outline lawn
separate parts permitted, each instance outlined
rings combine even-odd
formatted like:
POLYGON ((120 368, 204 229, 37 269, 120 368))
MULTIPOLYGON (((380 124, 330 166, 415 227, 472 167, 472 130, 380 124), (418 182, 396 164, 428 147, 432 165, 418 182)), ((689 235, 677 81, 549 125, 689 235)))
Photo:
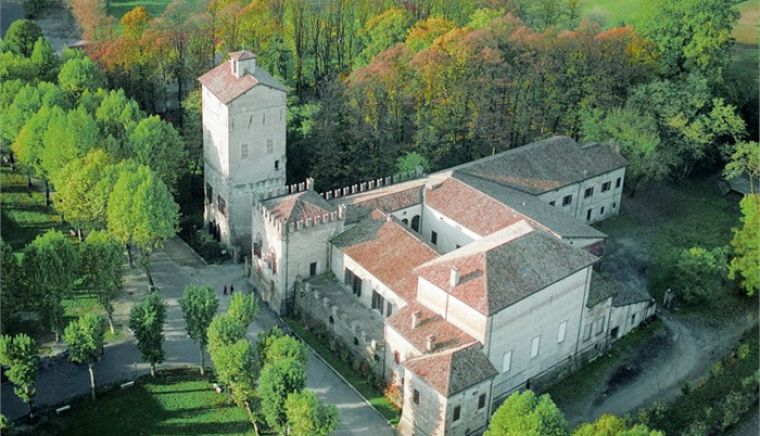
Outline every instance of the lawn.
POLYGON ((50 421, 34 430, 33 434, 90 435, 148 435, 171 434, 194 435, 227 434, 254 434, 244 412, 236 406, 227 404, 227 395, 218 394, 213 390, 210 380, 201 377, 195 369, 161 371, 155 379, 146 376, 138 380, 135 387, 127 390, 116 388, 100 393, 97 402, 88 398, 73 402, 71 410, 62 416, 51 416, 50 421))
POLYGON ((370 383, 332 352, 326 345, 310 332, 306 330, 296 321, 288 319, 287 322, 290 327, 324 359, 335 369, 357 390, 369 401, 371 405, 385 417, 390 425, 396 426, 400 418, 400 410, 394 406, 388 398, 387 398, 370 383))
MULTIPOLYGON (((141 5, 144 6, 149 14, 154 17, 161 15, 165 9, 173 0, 113 0, 109 2, 108 11, 114 17, 119 18, 134 8, 141 5)), ((193 7, 198 7, 203 2, 200 0, 187 0, 187 3, 193 7)))

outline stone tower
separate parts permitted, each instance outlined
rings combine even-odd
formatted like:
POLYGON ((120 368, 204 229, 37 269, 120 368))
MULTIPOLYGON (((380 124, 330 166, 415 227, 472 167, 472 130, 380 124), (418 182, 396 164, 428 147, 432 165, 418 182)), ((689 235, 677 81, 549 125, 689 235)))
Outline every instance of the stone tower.
POLYGON ((202 86, 202 116, 205 190, 204 223, 218 235, 220 241, 234 252, 246 252, 250 250, 251 240, 252 198, 256 192, 265 192, 286 184, 286 100, 287 88, 256 64, 255 55, 247 51, 229 53, 230 59, 198 78, 202 86))

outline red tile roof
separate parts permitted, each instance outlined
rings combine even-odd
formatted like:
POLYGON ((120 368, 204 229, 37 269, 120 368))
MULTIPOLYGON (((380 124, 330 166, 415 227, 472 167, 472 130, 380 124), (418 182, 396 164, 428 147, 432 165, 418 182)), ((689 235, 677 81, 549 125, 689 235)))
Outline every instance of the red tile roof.
POLYGON ((442 395, 449 397, 481 382, 495 376, 498 372, 482 351, 481 345, 477 342, 441 352, 422 356, 408 360, 403 364, 406 369, 423 379, 442 395))
POLYGON ((411 230, 391 217, 378 210, 374 210, 368 218, 354 226, 332 239, 331 243, 364 268, 386 286, 407 302, 412 302, 416 299, 417 277, 412 269, 439 256, 435 250, 417 237, 411 230))
POLYGON ((241 60, 255 59, 255 55, 249 51, 245 50, 241 50, 243 51, 238 51, 229 53, 229 54, 230 59, 241 60))
POLYGON ((475 339, 416 301, 402 308, 387 319, 387 324, 404 338, 421 353, 427 353, 427 337, 435 335, 435 346, 433 352, 437 352, 475 342, 475 339), (421 315, 417 328, 412 328, 411 322, 412 314, 419 311, 421 315))
POLYGON ((448 178, 439 185, 425 192, 425 204, 479 235, 484 236, 505 228, 521 220, 526 219, 524 215, 483 193, 454 178, 448 178))
MULTIPOLYGON (((257 67, 253 73, 244 74, 238 78, 232 73, 231 60, 223 63, 214 68, 203 75, 198 79, 202 85, 206 88, 223 103, 227 104, 256 86, 262 84, 280 90, 286 91, 286 88, 260 67, 257 67)), ((253 58, 253 55, 248 52, 234 52, 229 55, 236 56, 238 60, 244 60, 253 58)))
POLYGON ((325 214, 333 213, 338 209, 313 191, 308 190, 297 193, 275 198, 269 200, 265 200, 263 204, 268 210, 278 218, 288 223, 290 223, 309 218, 321 217, 325 214))

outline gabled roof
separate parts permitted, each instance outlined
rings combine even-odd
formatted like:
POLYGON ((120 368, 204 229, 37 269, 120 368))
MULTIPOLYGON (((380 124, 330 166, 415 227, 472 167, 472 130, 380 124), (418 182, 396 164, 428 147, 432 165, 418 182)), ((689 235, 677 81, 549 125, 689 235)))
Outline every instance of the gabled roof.
POLYGON ((307 190, 301 192, 265 200, 261 203, 278 218, 287 223, 292 223, 309 218, 321 217, 325 214, 337 211, 336 207, 311 190, 307 190))
POLYGON ((542 231, 535 230, 524 220, 507 228, 448 253, 415 269, 420 276, 484 315, 491 315, 596 262, 597 258, 584 250, 572 246, 542 231), (456 286, 450 286, 450 275, 453 267, 458 268, 460 280, 456 286))
POLYGON ((614 282, 614 286, 617 288, 617 292, 612 299, 612 307, 618 307, 625 306, 631 304, 654 301, 647 291, 633 288, 621 282, 614 282))
POLYGON ((404 362, 405 368, 424 380, 443 396, 449 397, 481 382, 492 378, 499 373, 484 354, 479 343, 476 342, 433 354, 424 355, 404 362))
MULTIPOLYGON (((582 221, 559 210, 533 195, 525 193, 491 181, 479 178, 465 172, 457 171, 452 172, 452 177, 466 184, 483 195, 493 198, 513 211, 523 215, 531 221, 539 224, 564 239, 571 238, 604 238, 608 236, 582 221)), ((471 206, 466 202, 459 206, 465 208, 471 206)), ((485 210, 481 213, 490 213, 485 210)))
POLYGON ((626 166, 628 162, 608 144, 591 144, 581 145, 569 137, 557 136, 522 146, 495 155, 458 166, 455 170, 498 183, 534 195, 545 193, 626 166))
POLYGON ((416 298, 417 278, 412 268, 440 256, 433 248, 419 238, 405 226, 390 216, 385 214, 378 210, 374 210, 369 217, 330 240, 333 245, 360 265, 386 286, 406 301, 411 302, 416 298))
POLYGON ((601 303, 617 294, 617 288, 610 282, 604 278, 597 272, 593 271, 587 303, 587 307, 591 308, 601 303))
MULTIPOLYGON (((225 105, 247 92, 254 87, 261 84, 287 93, 287 87, 279 82, 260 66, 256 66, 253 72, 244 74, 239 78, 232 73, 231 63, 232 59, 219 65, 206 73, 199 78, 200 83, 205 87, 225 105)), ((231 58, 239 61, 244 60, 253 59, 255 55, 246 51, 229 53, 231 58)))
POLYGON ((427 338, 431 335, 435 336, 435 346, 432 352, 437 352, 475 342, 475 339, 440 316, 419 303, 415 301, 403 307, 387 319, 386 323, 421 353, 427 352, 427 338), (412 313, 420 312, 419 324, 413 329, 411 324, 412 313))
POLYGON ((385 187, 345 197, 340 197, 329 200, 332 204, 346 204, 346 222, 350 224, 359 221, 368 216, 375 208, 388 213, 414 206, 422 203, 422 193, 425 184, 424 180, 419 179, 410 182, 393 185, 389 185, 385 187))

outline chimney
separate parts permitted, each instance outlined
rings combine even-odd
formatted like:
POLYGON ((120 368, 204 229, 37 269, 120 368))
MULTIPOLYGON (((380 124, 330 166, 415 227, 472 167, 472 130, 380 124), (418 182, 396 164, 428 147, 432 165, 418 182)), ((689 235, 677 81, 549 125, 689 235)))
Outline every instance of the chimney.
POLYGON ((432 352, 435 348, 436 337, 437 336, 431 335, 427 337, 427 341, 426 348, 428 352, 432 352))
POLYGON ((416 329, 419 325, 421 316, 421 311, 416 311, 412 313, 411 320, 411 327, 412 329, 416 329))
POLYGON ((450 271, 450 285, 452 288, 457 286, 459 282, 459 271, 458 267, 454 266, 453 266, 450 271))

